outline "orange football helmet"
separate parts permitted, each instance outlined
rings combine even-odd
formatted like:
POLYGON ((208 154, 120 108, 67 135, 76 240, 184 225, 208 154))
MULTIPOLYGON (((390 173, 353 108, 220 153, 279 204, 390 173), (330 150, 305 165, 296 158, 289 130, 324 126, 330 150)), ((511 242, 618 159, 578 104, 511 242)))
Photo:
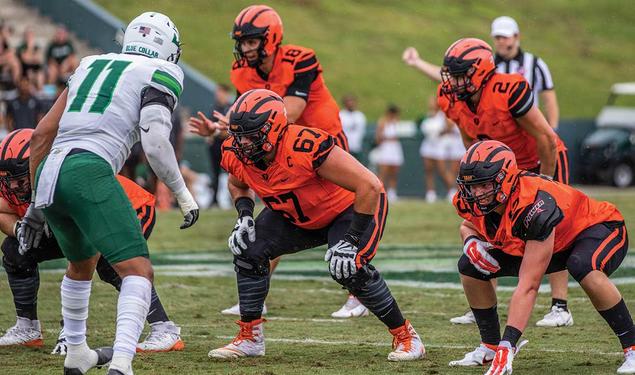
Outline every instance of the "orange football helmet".
POLYGON ((0 194, 11 204, 15 206, 30 202, 31 197, 31 189, 29 171, 30 141, 33 133, 33 129, 18 129, 7 135, 0 144, 0 194))
POLYGON ((269 152, 273 150, 282 132, 288 125, 286 109, 282 98, 274 92, 264 89, 255 89, 247 92, 239 97, 229 111, 229 134, 233 137, 232 146, 228 148, 235 153, 239 160, 246 164, 253 164, 259 162, 269 152))
POLYGON ((273 8, 263 5, 252 5, 242 10, 235 19, 231 36, 235 41, 234 54, 237 61, 241 61, 244 57, 240 44, 241 40, 249 38, 260 38, 261 42, 258 48, 258 59, 253 62, 247 62, 251 66, 258 66, 265 57, 273 55, 278 47, 281 43, 283 36, 283 26, 281 18, 273 8))
POLYGON ((509 147, 498 141, 488 140, 478 142, 471 146, 461 160, 457 182, 460 198, 464 200, 473 215, 480 216, 490 213, 498 206, 505 203, 514 189, 520 172, 518 168, 514 154, 509 147), (480 185, 492 182, 492 189, 477 195, 471 190, 476 185, 480 185), (490 197, 494 197, 490 202, 482 203, 490 197))
POLYGON ((443 93, 449 96, 451 101, 458 100, 465 101, 480 89, 486 81, 496 69, 491 47, 485 42, 476 38, 464 38, 453 43, 446 52, 444 58, 443 66, 441 70, 442 82, 442 89, 443 93))

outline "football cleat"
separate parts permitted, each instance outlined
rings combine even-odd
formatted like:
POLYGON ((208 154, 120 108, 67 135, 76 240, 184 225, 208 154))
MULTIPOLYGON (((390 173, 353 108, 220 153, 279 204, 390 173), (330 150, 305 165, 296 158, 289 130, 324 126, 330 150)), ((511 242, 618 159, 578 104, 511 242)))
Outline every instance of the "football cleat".
MULTIPOLYGON (((238 303, 235 305, 221 311, 221 314, 226 315, 233 315, 240 316, 240 307, 238 303)), ((263 306, 262 316, 267 314, 267 308, 265 303, 263 306)))
POLYGON ((55 346, 50 354, 54 355, 58 355, 65 356, 67 352, 67 345, 65 333, 64 328, 62 327, 58 336, 58 338, 55 346))
POLYGON ((15 325, 7 330, 5 334, 0 339, 0 346, 11 346, 42 347, 44 344, 39 320, 31 320, 27 318, 18 317, 15 325))
POLYGON ((369 311, 356 297, 351 294, 349 294, 348 298, 345 304, 338 310, 332 313, 331 316, 334 318, 346 318, 367 316, 369 315, 369 311))
POLYGON ((136 352, 159 352, 180 351, 184 349, 185 345, 180 336, 180 327, 176 326, 173 322, 169 321, 167 322, 157 322, 150 324, 151 329, 143 342, 137 344, 136 352))
POLYGON ((546 314, 543 318, 536 323, 537 326, 542 327, 552 327, 571 326, 574 324, 571 312, 568 311, 556 306, 552 306, 550 312, 546 314))
POLYGON ((450 322, 454 324, 472 324, 476 323, 476 321, 473 313, 471 310, 467 312, 464 315, 455 317, 450 319, 450 322))
POLYGON ((496 355, 496 351, 497 345, 492 345, 481 343, 474 351, 466 353, 463 359, 449 362, 449 366, 453 367, 466 366, 481 366, 492 361, 496 355))
POLYGON ((624 361, 622 365, 617 369, 617 374, 635 374, 635 347, 631 347, 624 350, 624 361))
POLYGON ((259 319, 251 322, 247 322, 237 321, 236 323, 240 326, 240 330, 237 336, 233 339, 231 343, 223 347, 211 351, 207 354, 210 358, 225 359, 233 359, 241 357, 250 357, 265 356, 265 346, 263 330, 263 319, 259 319))
POLYGON ((393 351, 388 354, 388 361, 410 361, 424 358, 426 353, 424 345, 420 338, 408 320, 407 319, 404 325, 393 330, 389 330, 393 337, 393 351))
POLYGON ((113 355, 113 351, 112 347, 104 347, 90 350, 86 344, 86 352, 82 353, 78 353, 75 355, 67 355, 64 362, 64 375, 82 375, 87 373, 92 368, 101 368, 109 364, 113 355))

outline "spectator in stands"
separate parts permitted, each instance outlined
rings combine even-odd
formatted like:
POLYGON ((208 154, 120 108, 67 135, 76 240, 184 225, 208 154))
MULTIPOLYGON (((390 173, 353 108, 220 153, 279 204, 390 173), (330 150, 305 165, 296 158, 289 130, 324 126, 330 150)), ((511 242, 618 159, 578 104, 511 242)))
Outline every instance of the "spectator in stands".
POLYGON ((437 201, 436 185, 436 179, 437 175, 441 177, 441 181, 444 183, 447 193, 447 199, 451 202, 456 190, 456 185, 455 181, 458 173, 459 163, 465 152, 465 149, 458 129, 455 124, 448 120, 440 109, 437 103, 436 96, 434 95, 429 97, 428 106, 428 117, 421 122, 421 130, 424 136, 420 149, 420 154, 423 160, 426 188, 425 200, 429 203, 437 201))
MULTIPOLYGON (((13 99, 17 95, 16 84, 18 82, 21 75, 21 70, 20 63, 15 54, 14 50, 10 48, 7 37, 8 31, 2 31, 0 34, 0 100, 6 100, 13 99)), ((0 28, 0 30, 6 30, 7 26, 5 25, 0 28)))
POLYGON ((395 104, 390 104, 385 113, 378 121, 376 132, 376 137, 377 149, 375 150, 378 169, 378 176, 387 190, 388 199, 391 201, 397 200, 397 187, 399 170, 404 161, 404 157, 402 147, 398 137, 398 124, 400 120, 400 110, 395 104))
POLYGON ((59 81, 66 82, 78 65, 78 59, 73 45, 69 38, 68 32, 64 26, 58 26, 55 32, 53 39, 48 47, 46 55, 47 65, 47 79, 48 83, 54 84, 59 81))
POLYGON ((31 82, 35 87, 38 92, 43 89, 45 78, 43 68, 43 55, 40 46, 36 43, 34 31, 31 27, 27 27, 24 32, 24 38, 22 43, 17 50, 17 54, 21 64, 22 75, 28 77, 31 82))
POLYGON ((24 76, 20 78, 18 85, 18 97, 7 102, 7 129, 9 132, 17 129, 28 128, 34 129, 44 114, 39 100, 33 96, 33 91, 34 89, 27 77, 24 76))
POLYGON ((343 106, 339 114, 343 130, 348 140, 349 148, 349 152, 359 161, 363 150, 363 140, 366 129, 366 117, 361 111, 357 110, 357 98, 350 94, 343 97, 342 102, 343 106))

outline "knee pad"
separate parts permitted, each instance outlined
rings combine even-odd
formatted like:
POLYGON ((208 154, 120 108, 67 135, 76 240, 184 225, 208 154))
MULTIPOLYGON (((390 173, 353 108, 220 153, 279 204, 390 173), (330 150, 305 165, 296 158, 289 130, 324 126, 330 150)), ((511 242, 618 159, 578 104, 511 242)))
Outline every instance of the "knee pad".
POLYGON ((265 259, 266 260, 260 260, 239 256, 234 256, 235 271, 240 274, 249 277, 268 277, 269 273, 269 261, 265 259))
POLYGON ((96 266, 96 270, 101 280, 114 286, 118 290, 120 290, 122 281, 117 273, 114 269, 107 261, 103 256, 101 256, 96 266))
POLYGON ((370 264, 366 264, 355 273, 349 277, 344 280, 338 281, 341 285, 350 291, 360 290, 366 287, 371 281, 379 276, 379 274, 374 267, 370 264))
POLYGON ((569 257, 566 264, 569 273, 579 284, 585 276, 593 270, 590 257, 579 254, 573 252, 569 257))
POLYGON ((18 239, 11 237, 4 238, 5 239, 0 247, 3 253, 2 263, 7 273, 24 276, 31 276, 37 272, 37 262, 27 254, 25 255, 20 255, 18 250, 19 244, 18 239))

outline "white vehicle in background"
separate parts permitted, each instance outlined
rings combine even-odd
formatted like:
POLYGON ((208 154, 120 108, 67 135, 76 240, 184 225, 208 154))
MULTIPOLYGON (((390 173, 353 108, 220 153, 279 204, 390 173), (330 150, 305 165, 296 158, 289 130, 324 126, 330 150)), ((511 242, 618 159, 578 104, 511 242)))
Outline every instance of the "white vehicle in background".
POLYGON ((596 119, 597 129, 586 137, 582 142, 581 152, 582 172, 586 182, 598 182, 611 184, 618 187, 627 187, 634 184, 635 178, 635 81, 627 83, 617 83, 612 86, 610 95, 607 103, 602 109, 596 119))

